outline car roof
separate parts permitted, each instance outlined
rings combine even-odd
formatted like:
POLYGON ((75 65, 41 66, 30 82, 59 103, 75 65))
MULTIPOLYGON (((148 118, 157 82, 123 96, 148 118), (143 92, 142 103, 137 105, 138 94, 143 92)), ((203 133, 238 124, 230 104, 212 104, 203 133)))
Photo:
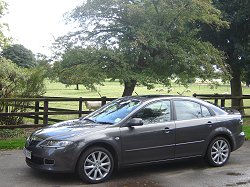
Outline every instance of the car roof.
POLYGON ((189 100, 196 101, 205 105, 211 105, 211 104, 203 100, 193 97, 189 96, 173 95, 162 95, 158 94, 160 95, 145 95, 129 96, 123 98, 128 99, 135 99, 139 100, 143 102, 156 100, 165 99, 185 99, 189 100))
POLYGON ((162 95, 158 94, 160 95, 145 95, 129 96, 123 98, 136 99, 144 101, 152 100, 156 99, 160 99, 165 98, 163 99, 182 98, 193 98, 191 97, 186 96, 170 95, 162 95))

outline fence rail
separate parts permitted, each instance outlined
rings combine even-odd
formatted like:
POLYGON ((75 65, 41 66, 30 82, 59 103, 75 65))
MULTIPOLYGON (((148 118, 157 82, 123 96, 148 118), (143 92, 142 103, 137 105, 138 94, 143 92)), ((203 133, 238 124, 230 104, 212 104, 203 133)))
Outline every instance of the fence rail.
POLYGON ((223 108, 230 109, 235 109, 239 111, 241 111, 240 112, 244 118, 250 118, 250 115, 246 114, 245 113, 245 109, 250 109, 250 106, 245 106, 242 104, 246 102, 243 101, 249 100, 250 102, 250 95, 234 96, 233 96, 226 94, 196 94, 196 93, 192 95, 203 100, 208 100, 208 101, 212 100, 215 102, 213 102, 214 104, 223 108), (231 100, 236 100, 238 104, 237 106, 232 106, 232 103, 230 106, 226 106, 226 100, 233 101, 231 100))
POLYGON ((50 116, 61 115, 74 115, 72 114, 78 115, 79 119, 82 115, 91 113, 89 112, 91 111, 83 110, 83 105, 84 101, 100 101, 101 105, 105 105, 109 101, 116 99, 117 98, 109 98, 105 97, 97 98, 69 98, 63 97, 65 98, 53 97, 49 97, 45 98, 0 98, 0 102, 3 110, 0 114, 0 118, 7 117, 12 117, 16 116, 30 118, 34 119, 34 124, 28 125, 0 125, 0 129, 26 128, 40 127, 48 125, 49 121, 56 122, 63 121, 59 119, 48 118, 50 116), (64 102, 77 102, 78 110, 66 109, 61 108, 49 107, 51 102, 57 102, 55 103, 64 102), (12 111, 12 109, 17 103, 20 104, 21 102, 20 108, 27 110, 25 111, 12 111), (33 103, 33 105, 26 104, 28 103, 33 103), (42 124, 39 123, 40 120, 42 120, 42 124))
MULTIPOLYGON (((84 101, 100 101, 103 106, 109 101, 116 99, 117 98, 109 98, 105 97, 97 98, 82 98, 50 97, 44 98, 0 98, 0 107, 1 105, 0 112, 0 118, 15 117, 21 117, 30 118, 34 120, 34 124, 10 125, 0 125, 0 129, 28 128, 39 127, 45 126, 49 124, 49 122, 59 122, 63 120, 53 118, 50 116, 61 115, 78 115, 78 117, 82 117, 82 116, 90 113, 91 112, 83 109, 83 105, 84 101), (61 102, 77 102, 77 110, 68 109, 62 108, 50 107, 52 103, 59 103, 61 102), (26 109, 23 111, 12 111, 12 107, 21 103, 21 108, 26 109), (29 104, 26 103, 33 103, 29 104)), ((250 95, 244 95, 240 97, 235 97, 230 95, 214 94, 193 94, 193 96, 201 99, 209 101, 213 100, 215 105, 225 108, 231 109, 235 109, 239 110, 242 114, 244 118, 249 118, 250 116, 244 113, 244 109, 250 109, 250 106, 246 106, 240 105, 241 101, 250 100, 250 95), (237 100, 239 104, 238 106, 225 106, 228 104, 227 100, 237 100)))

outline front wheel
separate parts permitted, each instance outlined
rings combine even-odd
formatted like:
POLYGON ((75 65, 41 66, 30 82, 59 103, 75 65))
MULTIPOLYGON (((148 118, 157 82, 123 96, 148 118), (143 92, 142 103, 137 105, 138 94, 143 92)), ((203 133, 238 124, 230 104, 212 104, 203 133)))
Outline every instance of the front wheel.
POLYGON ((82 155, 78 163, 77 168, 78 174, 81 179, 89 183, 99 183, 104 181, 108 179, 112 173, 114 166, 114 161, 112 155, 107 149, 100 147, 92 147, 82 154, 82 155))
POLYGON ((208 147, 207 153, 206 157, 207 156, 208 163, 213 166, 219 167, 225 165, 227 162, 230 156, 231 151, 231 147, 227 139, 226 139, 222 137, 218 137, 211 141, 208 147))

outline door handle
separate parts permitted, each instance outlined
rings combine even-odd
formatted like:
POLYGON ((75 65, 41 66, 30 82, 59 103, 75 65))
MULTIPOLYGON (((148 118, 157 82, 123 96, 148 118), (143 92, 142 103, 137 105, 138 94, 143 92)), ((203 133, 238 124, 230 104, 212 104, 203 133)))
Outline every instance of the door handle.
POLYGON ((172 130, 168 127, 167 127, 165 128, 164 128, 163 132, 167 134, 172 130))

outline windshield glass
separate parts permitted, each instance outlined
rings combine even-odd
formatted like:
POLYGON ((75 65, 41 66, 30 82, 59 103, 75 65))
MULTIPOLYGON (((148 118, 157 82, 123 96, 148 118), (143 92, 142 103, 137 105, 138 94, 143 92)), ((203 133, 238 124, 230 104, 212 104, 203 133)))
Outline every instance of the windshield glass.
POLYGON ((96 123, 107 124, 113 124, 117 123, 123 119, 134 110, 139 106, 140 101, 135 99, 127 98, 121 98, 123 99, 116 100, 109 104, 105 107, 85 118, 82 119, 85 120, 91 121, 96 123))

